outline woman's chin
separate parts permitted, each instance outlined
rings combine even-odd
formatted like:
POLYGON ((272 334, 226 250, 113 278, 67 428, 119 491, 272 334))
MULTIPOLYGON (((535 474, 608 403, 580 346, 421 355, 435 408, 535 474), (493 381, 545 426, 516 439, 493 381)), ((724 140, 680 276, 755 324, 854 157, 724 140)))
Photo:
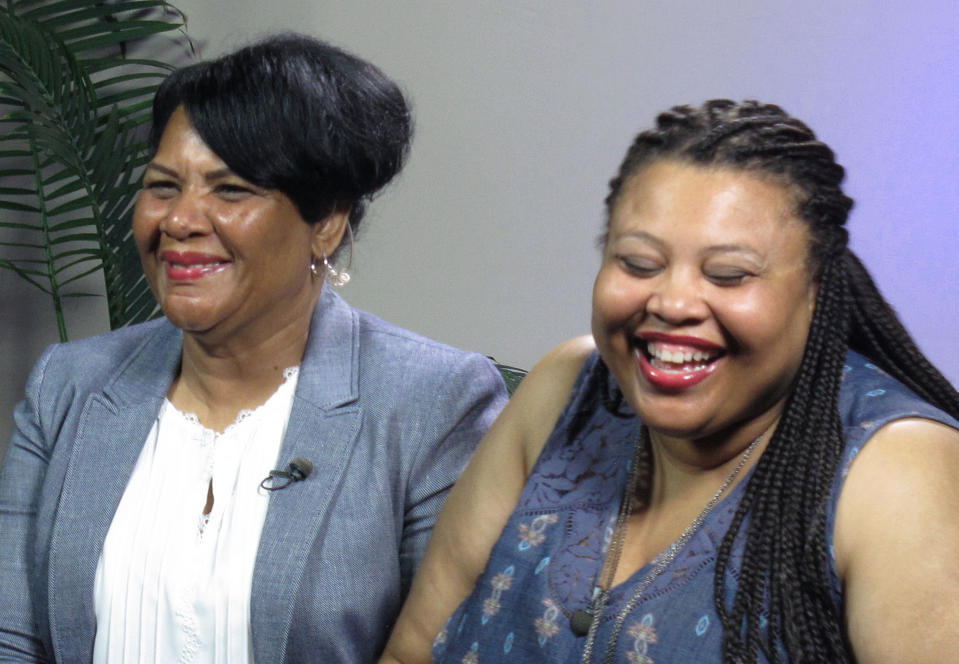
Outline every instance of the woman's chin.
POLYGON ((215 317, 212 312, 180 306, 170 306, 166 304, 163 307, 164 315, 173 325, 186 333, 199 334, 207 332, 214 327, 214 321, 215 317))
POLYGON ((722 409, 722 399, 715 398, 711 391, 697 390, 698 394, 682 393, 678 394, 666 392, 642 384, 633 386, 632 394, 624 395, 632 408, 636 412, 640 419, 651 431, 671 437, 688 438, 698 437, 713 427, 722 409))

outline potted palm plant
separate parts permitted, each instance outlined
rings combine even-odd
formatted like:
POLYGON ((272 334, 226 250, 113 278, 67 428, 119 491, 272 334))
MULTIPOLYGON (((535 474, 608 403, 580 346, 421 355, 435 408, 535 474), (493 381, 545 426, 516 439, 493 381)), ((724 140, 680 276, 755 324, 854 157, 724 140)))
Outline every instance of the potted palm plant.
POLYGON ((69 337, 62 303, 68 298, 105 294, 111 329, 155 316, 157 307, 142 274, 129 227, 141 169, 147 157, 146 134, 152 96, 158 84, 174 66, 156 55, 172 52, 180 60, 192 46, 184 32, 185 16, 164 0, 8 0, 0 6, 0 266, 16 273, 50 296, 62 342, 69 337), (102 293, 90 288, 91 275, 102 274, 102 293), (163 32, 178 39, 156 41, 163 32))

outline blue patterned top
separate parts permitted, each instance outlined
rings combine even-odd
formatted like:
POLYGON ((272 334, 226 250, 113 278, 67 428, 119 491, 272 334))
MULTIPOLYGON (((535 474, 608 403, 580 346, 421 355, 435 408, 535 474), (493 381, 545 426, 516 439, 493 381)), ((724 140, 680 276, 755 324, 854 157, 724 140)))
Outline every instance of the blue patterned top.
MULTIPOLYGON (((452 615, 432 645, 435 663, 490 664, 494 662, 580 662, 586 638, 572 634, 569 617, 575 610, 587 608, 612 533, 639 424, 635 416, 618 417, 601 408, 592 410, 575 440, 569 442, 567 432, 572 416, 589 406, 580 389, 599 362, 595 352, 585 364, 573 388, 573 396, 541 454, 473 592, 452 615)), ((623 625, 617 644, 616 661, 634 664, 708 663, 721 661, 722 626, 714 607, 713 581, 717 551, 748 481, 748 475, 716 506, 703 525, 660 576, 654 579, 623 625)), ((850 351, 839 398, 846 439, 843 458, 834 481, 827 522, 827 540, 831 552, 836 503, 852 459, 877 429, 894 419, 916 416, 937 420, 959 429, 959 422, 924 401, 861 356, 850 351)), ((601 661, 619 612, 656 563, 655 559, 614 589, 597 632, 593 661, 601 661)), ((742 540, 731 552, 726 586, 729 600, 734 592, 742 556, 742 540)), ((839 613, 843 611, 839 579, 832 567, 834 598, 839 613)))

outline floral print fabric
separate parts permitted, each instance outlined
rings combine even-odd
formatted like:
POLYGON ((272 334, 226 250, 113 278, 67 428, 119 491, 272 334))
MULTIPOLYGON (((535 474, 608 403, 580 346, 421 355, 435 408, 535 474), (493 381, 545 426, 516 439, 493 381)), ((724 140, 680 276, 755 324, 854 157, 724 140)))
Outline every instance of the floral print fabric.
MULTIPOLYGON (((635 415, 610 413, 581 391, 600 360, 595 352, 587 361, 574 386, 573 395, 527 481, 523 493, 471 595, 457 608, 433 643, 435 663, 490 664, 496 662, 580 662, 586 637, 573 634, 569 620, 573 612, 587 607, 610 541, 639 426, 635 415), (578 419, 585 423, 570 440, 570 423, 578 419)), ((713 588, 716 554, 748 481, 748 475, 709 515, 704 524, 662 574, 651 583, 624 622, 617 641, 615 661, 635 664, 712 663, 721 661, 722 626, 714 607, 713 588)), ((885 423, 902 417, 921 416, 959 427, 958 422, 926 403, 856 353, 849 353, 839 404, 846 432, 846 450, 836 478, 828 516, 830 549, 836 502, 850 464, 870 436, 885 423)), ((618 615, 655 564, 655 559, 613 590, 597 632, 593 661, 601 661, 618 615)), ((732 551, 726 585, 729 600, 734 592, 742 554, 740 542, 732 551)), ((837 610, 842 611, 841 587, 833 569, 833 589, 837 610)))

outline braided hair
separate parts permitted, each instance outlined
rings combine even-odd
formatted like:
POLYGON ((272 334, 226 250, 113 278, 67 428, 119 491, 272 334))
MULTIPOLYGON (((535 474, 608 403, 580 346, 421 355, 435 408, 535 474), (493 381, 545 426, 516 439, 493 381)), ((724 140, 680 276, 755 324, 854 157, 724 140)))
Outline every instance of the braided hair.
MULTIPOLYGON (((723 662, 756 662, 761 650, 770 661, 813 662, 852 662, 852 656, 831 596, 826 541, 826 507, 843 446, 843 430, 838 408, 840 381, 848 347, 860 352, 926 400, 954 416, 959 416, 959 394, 921 352, 856 256, 848 249, 845 223, 853 202, 840 188, 844 173, 831 150, 803 123, 776 106, 750 101, 710 100, 700 107, 678 106, 658 116, 655 128, 638 135, 628 150, 605 201, 609 220, 627 181, 654 161, 668 159, 696 165, 735 169, 781 183, 795 193, 797 216, 809 225, 809 266, 820 287, 802 361, 775 433, 755 469, 718 553, 714 583, 714 601, 723 626, 723 662), (730 603, 724 591, 732 546, 741 535, 746 541, 736 589, 730 603)), ((603 400, 609 409, 618 410, 617 404, 603 400)))

